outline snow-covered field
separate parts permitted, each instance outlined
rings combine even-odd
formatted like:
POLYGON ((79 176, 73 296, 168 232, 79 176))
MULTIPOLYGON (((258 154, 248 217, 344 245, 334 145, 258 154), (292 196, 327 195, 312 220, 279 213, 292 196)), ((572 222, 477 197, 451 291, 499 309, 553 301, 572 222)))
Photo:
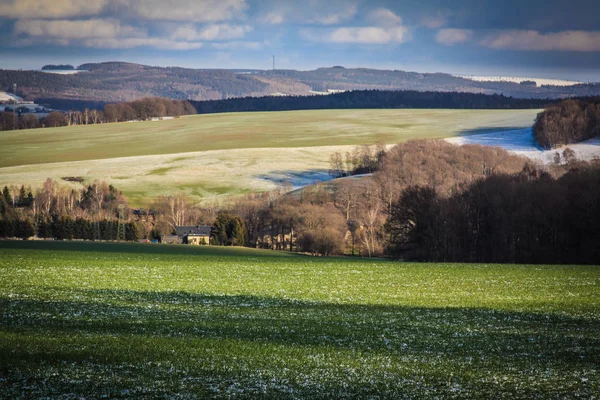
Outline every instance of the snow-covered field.
POLYGON ((481 134, 453 137, 445 139, 447 142, 459 145, 468 144, 476 144, 488 146, 497 146, 505 149, 510 152, 540 161, 546 164, 552 163, 556 152, 562 153, 567 147, 572 149, 575 153, 577 158, 588 161, 596 158, 600 158, 600 137, 589 140, 581 143, 565 146, 557 149, 549 150, 544 150, 537 145, 534 139, 532 129, 526 129, 503 131, 481 134))
POLYGON ((0 91, 0 102, 7 102, 13 100, 18 102, 22 102, 24 100, 23 99, 10 93, 0 91))
POLYGON ((583 83, 582 82, 566 80, 552 79, 540 78, 518 77, 487 76, 457 76, 459 77, 475 81, 482 82, 508 82, 519 83, 523 81, 535 81, 538 86, 544 85, 563 86, 571 86, 583 83))

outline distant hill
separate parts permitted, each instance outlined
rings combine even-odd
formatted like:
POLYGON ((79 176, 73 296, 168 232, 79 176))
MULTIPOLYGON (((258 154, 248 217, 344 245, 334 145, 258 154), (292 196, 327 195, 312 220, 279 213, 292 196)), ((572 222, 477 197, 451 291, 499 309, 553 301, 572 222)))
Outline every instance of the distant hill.
POLYGON ((121 62, 81 64, 76 70, 86 70, 80 74, 58 75, 34 71, 0 70, 0 90, 8 90, 17 82, 19 95, 27 100, 47 99, 54 100, 73 100, 98 103, 129 101, 144 97, 153 96, 200 101, 205 100, 218 100, 242 97, 255 97, 275 95, 307 95, 318 92, 353 90, 403 90, 497 94, 521 98, 553 98, 576 97, 600 95, 600 84, 583 84, 563 87, 523 85, 515 82, 482 82, 441 73, 427 74, 412 72, 358 68, 350 69, 341 67, 321 68, 311 71, 277 70, 273 71, 194 69, 175 67, 157 67, 121 62))

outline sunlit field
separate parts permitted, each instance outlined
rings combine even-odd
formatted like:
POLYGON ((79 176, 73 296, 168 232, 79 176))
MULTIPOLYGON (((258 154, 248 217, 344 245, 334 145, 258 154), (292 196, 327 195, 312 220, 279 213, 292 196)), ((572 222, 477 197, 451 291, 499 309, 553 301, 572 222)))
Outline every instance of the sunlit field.
POLYGON ((600 392, 600 267, 457 264, 420 264, 345 258, 319 258, 257 250, 152 245, 0 241, 0 397, 7 398, 394 398, 595 398, 600 392))
POLYGON ((83 177, 88 183, 96 179, 104 180, 124 191, 132 205, 148 205, 158 195, 185 193, 198 201, 273 189, 282 182, 288 181, 297 186, 326 178, 331 152, 338 151, 344 153, 356 145, 380 143, 393 144, 413 139, 445 138, 463 134, 531 127, 538 110, 332 110, 199 115, 164 121, 109 124, 1 132, 0 137, 0 185, 31 185, 38 188, 46 178, 83 177))

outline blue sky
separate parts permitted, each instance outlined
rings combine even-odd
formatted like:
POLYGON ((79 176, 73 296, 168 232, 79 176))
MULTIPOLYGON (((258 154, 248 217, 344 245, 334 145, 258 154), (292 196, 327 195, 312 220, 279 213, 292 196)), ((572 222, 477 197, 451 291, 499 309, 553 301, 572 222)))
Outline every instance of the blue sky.
POLYGON ((271 66, 271 55, 276 54, 277 68, 306 69, 336 65, 431 72, 445 72, 462 74, 528 76, 600 81, 600 20, 597 0, 459 0, 453 1, 431 0, 302 0, 57 0, 0 0, 0 68, 36 69, 47 63, 67 63, 77 65, 82 63, 118 60, 165 66, 180 66, 196 68, 249 68, 266 69, 271 66))

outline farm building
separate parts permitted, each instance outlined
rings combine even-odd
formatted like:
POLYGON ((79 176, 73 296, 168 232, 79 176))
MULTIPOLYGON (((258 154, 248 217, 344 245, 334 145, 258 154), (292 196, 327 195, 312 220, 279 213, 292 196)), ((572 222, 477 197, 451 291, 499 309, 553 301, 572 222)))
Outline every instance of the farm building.
POLYGON ((181 243, 193 245, 210 245, 211 226, 207 225, 202 225, 198 226, 180 226, 176 227, 176 235, 181 239, 181 243))
POLYGON ((181 244, 182 242, 181 238, 176 235, 165 235, 161 236, 161 243, 166 244, 181 244))

